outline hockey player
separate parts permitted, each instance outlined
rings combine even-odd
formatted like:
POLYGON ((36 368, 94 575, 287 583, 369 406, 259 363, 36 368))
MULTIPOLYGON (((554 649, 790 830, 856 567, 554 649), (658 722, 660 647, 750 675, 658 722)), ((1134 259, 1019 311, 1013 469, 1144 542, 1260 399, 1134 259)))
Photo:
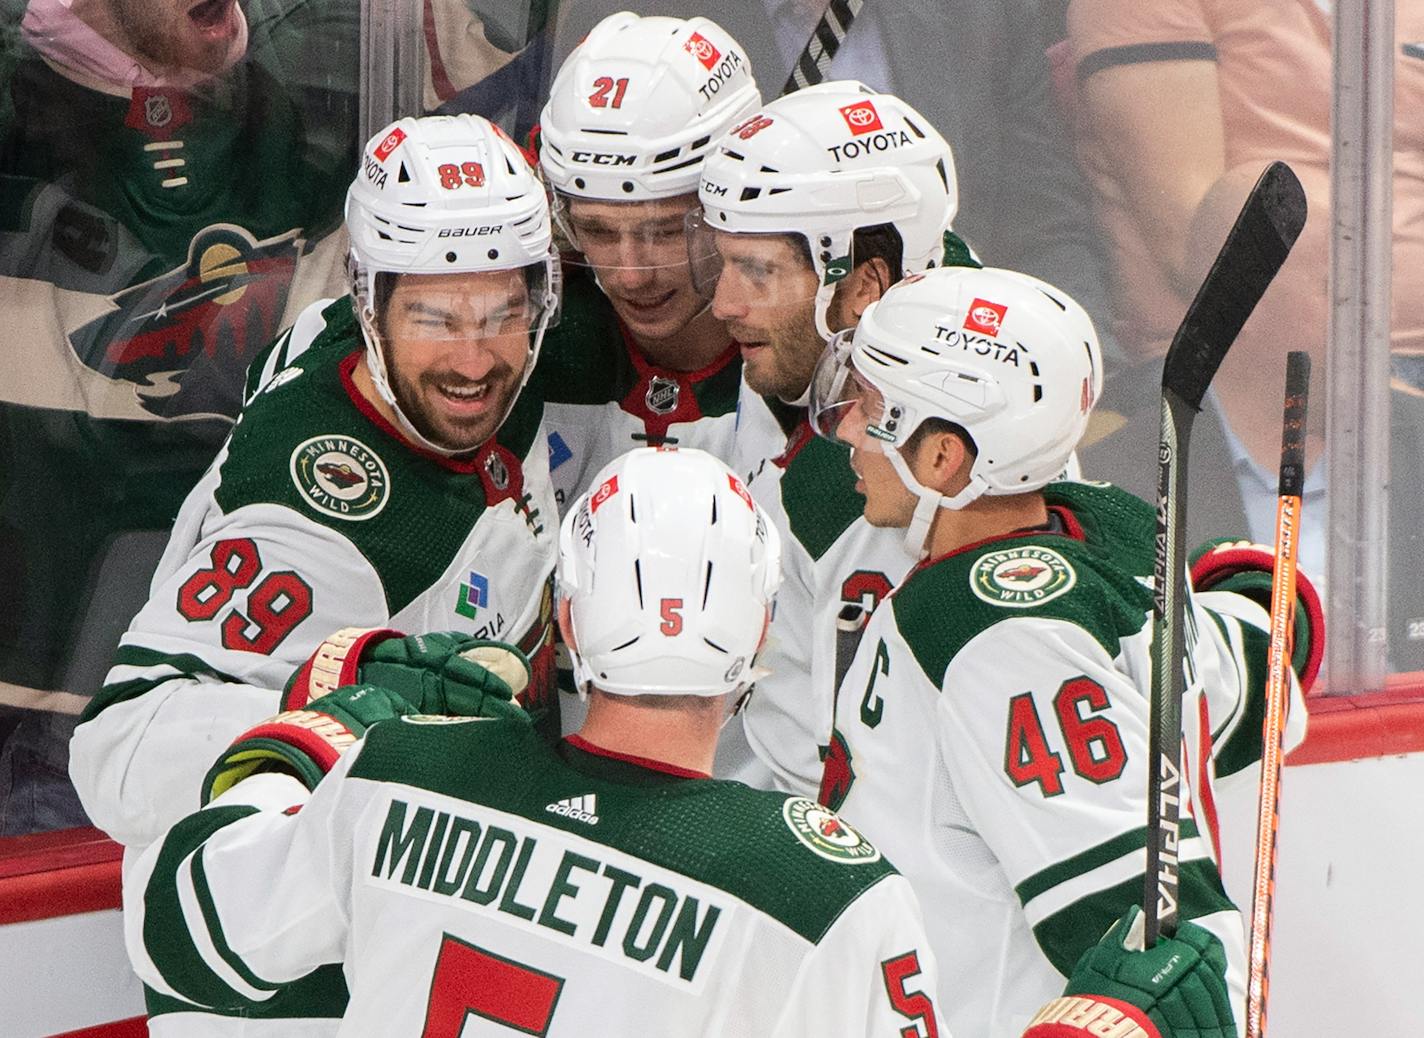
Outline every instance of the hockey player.
POLYGON ((866 306, 902 277, 942 263, 949 242, 967 253, 948 233, 958 204, 951 148, 924 118, 895 96, 872 93, 859 83, 832 81, 773 101, 724 138, 705 164, 701 188, 703 233, 710 233, 722 264, 712 306, 742 346, 744 380, 734 465, 784 534, 786 576, 767 650, 769 671, 742 713, 747 741, 771 773, 768 780, 750 770, 735 773, 753 782, 773 781, 779 788, 815 796, 830 739, 832 694, 856 630, 837 631, 841 610, 868 611, 914 564, 897 537, 866 525, 841 445, 814 439, 804 418, 811 374, 832 331, 853 326, 866 306))
MULTIPOLYGON (((565 517, 560 540, 560 623, 592 702, 582 731, 550 749, 522 721, 413 716, 379 722, 340 758, 331 746, 315 747, 334 766, 312 792, 292 774, 255 773, 173 828, 129 872, 128 943, 144 979, 213 1005, 245 1005, 320 963, 343 960, 353 996, 341 1035, 639 1035, 753 1038, 835 1035, 947 1034, 933 1004, 934 965, 909 885, 855 830, 812 802, 706 777, 729 701, 753 677, 778 577, 778 535, 730 469, 701 451, 639 449, 607 466, 565 517)), ((308 705, 333 731, 381 713, 382 689, 350 685, 308 705)), ((311 761, 312 731, 278 717, 257 733, 261 751, 291 763, 311 761)), ((219 780, 253 745, 242 739, 213 769, 219 780)))
MULTIPOLYGON (((906 534, 911 552, 928 556, 874 613, 838 694, 824 799, 864 827, 907 872, 923 904, 932 907, 937 960, 962 996, 945 1007, 952 1026, 1000 1038, 1016 1037, 1041 1003, 1059 993, 1081 955, 1142 896, 1144 863, 1154 512, 1140 500, 1104 484, 1052 483, 1080 439, 1101 383, 1101 359, 1090 319, 1070 297, 1025 275, 992 269, 946 268, 904 281, 867 310, 852 336, 834 339, 816 375, 811 404, 818 429, 846 441, 868 523, 906 534)), ((1174 952, 1183 978, 1172 984, 1137 984, 1130 957, 1132 919, 1126 919, 1082 967, 1090 973, 1111 959, 1116 987, 1078 975, 1071 990, 1128 1000, 1163 1034, 1235 1035, 1231 1005, 1244 1005, 1243 920, 1222 889, 1217 866, 1187 802, 1180 834, 1182 941, 1151 961, 1164 969, 1174 952)), ((1192 637, 1186 717, 1204 695, 1234 707, 1247 699, 1253 669, 1244 646, 1267 621, 1258 606, 1226 590, 1213 593, 1236 604, 1209 614, 1194 603, 1188 630, 1211 628, 1223 637, 1192 637)), ((1039 1030, 1039 1034, 1089 1034, 1087 1012, 1079 1029, 1039 1030)), ((1222 724, 1225 741, 1260 739, 1222 724)), ((1253 724, 1219 707, 1238 729, 1253 724)), ((1210 748, 1189 739, 1194 759, 1210 748)))
POLYGON ((635 446, 670 444, 703 448, 724 459, 730 458, 741 372, 737 347, 694 284, 684 221, 697 206, 697 183, 704 158, 725 132, 761 104, 743 47, 707 18, 640 17, 624 11, 601 21, 563 63, 541 117, 541 168, 553 191, 556 220, 576 253, 568 257, 564 320, 546 345, 534 386, 545 401, 553 482, 560 507, 571 501, 606 462, 635 446))
MULTIPOLYGON (((538 400, 520 393, 557 306, 557 270, 545 191, 517 149, 486 120, 464 116, 399 121, 371 139, 347 203, 352 296, 309 308, 249 374, 249 399, 232 436, 182 508, 147 604, 124 635, 106 684, 76 730, 71 775, 94 822, 128 848, 143 848, 195 805, 203 773, 217 750, 274 709, 294 667, 312 657, 300 681, 320 693, 361 657, 371 639, 337 634, 349 626, 417 631, 456 628, 472 636, 516 642, 536 660, 534 683, 524 697, 531 709, 545 708, 549 698, 555 523, 538 400)), ((159 999, 149 1005, 153 1033, 224 1033, 211 1018, 195 1019, 179 1004, 159 999)), ((266 1006, 277 1015, 319 1016, 321 1012, 291 992, 266 1006)), ((329 974, 310 983, 323 996, 341 987, 329 974)))

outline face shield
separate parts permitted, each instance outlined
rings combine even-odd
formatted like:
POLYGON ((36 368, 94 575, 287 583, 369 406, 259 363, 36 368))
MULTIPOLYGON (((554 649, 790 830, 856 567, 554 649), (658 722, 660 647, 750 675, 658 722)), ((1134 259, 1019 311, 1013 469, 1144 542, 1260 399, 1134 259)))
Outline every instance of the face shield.
POLYGON ((835 441, 844 422, 847 435, 863 431, 864 436, 857 436, 857 448, 886 453, 888 449, 900 449, 918 424, 914 411, 901 403, 887 402, 882 391, 856 369, 852 357, 853 329, 845 329, 833 336, 821 358, 812 379, 809 402, 809 421, 816 434, 835 441))
POLYGON ((463 453, 478 444, 445 442, 428 414, 412 413, 419 405, 396 387, 417 385, 432 378, 459 383, 480 369, 481 392, 493 392, 488 421, 477 423, 488 438, 504 421, 532 372, 545 331, 558 321, 560 295, 557 264, 548 259, 506 270, 424 274, 381 272, 353 259, 351 271, 356 308, 368 349, 368 362, 377 391, 393 407, 403 429, 423 446, 442 454, 463 453))

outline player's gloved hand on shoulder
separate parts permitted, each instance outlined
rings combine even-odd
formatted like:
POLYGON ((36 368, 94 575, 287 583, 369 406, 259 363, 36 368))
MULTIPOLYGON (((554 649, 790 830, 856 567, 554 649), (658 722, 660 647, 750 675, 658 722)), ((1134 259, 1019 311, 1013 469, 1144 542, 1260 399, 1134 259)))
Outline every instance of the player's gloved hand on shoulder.
POLYGON ((313 698, 352 683, 374 684, 404 697, 417 713, 460 716, 525 717, 524 712, 511 701, 530 683, 530 664, 518 648, 501 642, 472 638, 452 631, 409 636, 390 629, 345 628, 329 637, 288 681, 282 700, 283 709, 299 708, 313 698))
POLYGON ((1140 907, 1134 906, 1079 960, 1062 996, 1042 1008, 1021 1038, 1086 1038, 1108 1034, 1116 1038, 1236 1038, 1237 1033, 1227 984, 1225 952, 1216 936, 1194 923, 1182 921, 1174 938, 1162 937, 1152 949, 1143 950, 1144 918, 1140 907))
POLYGON ((259 771, 281 771, 294 775, 311 790, 344 753, 375 723, 418 712, 404 696, 371 684, 349 685, 319 697, 296 709, 286 710, 262 722, 240 735, 209 770, 202 785, 201 801, 204 805, 243 779, 259 771))
MULTIPOLYGON (((1275 552, 1272 547, 1239 539, 1219 538, 1202 543, 1189 557, 1192 584, 1195 591, 1227 591, 1240 594, 1255 601, 1269 613, 1275 552)), ((1292 666, 1304 691, 1309 691, 1320 668, 1324 647, 1324 616, 1320 597, 1310 578, 1298 568, 1296 574, 1296 608, 1292 654, 1292 666)))

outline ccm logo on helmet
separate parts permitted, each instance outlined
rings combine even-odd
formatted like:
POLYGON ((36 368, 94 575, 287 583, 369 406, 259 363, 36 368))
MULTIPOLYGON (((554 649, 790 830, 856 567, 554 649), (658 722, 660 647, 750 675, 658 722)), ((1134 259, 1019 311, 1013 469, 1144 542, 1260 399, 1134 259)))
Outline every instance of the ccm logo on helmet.
POLYGON ((607 166, 631 166, 635 164, 636 156, 611 153, 601 153, 586 151, 573 151, 571 155, 571 162, 607 166))
POLYGON ((703 178, 699 186, 699 191, 713 197, 725 197, 728 192, 728 187, 717 184, 703 178))
POLYGON ((485 225, 487 226, 472 227, 443 228, 438 233, 437 238, 485 236, 497 234, 503 229, 503 225, 485 225))
POLYGON ((709 99, 718 92, 723 84, 734 72, 743 66, 743 58, 736 51, 729 51, 718 66, 712 70, 712 74, 698 89, 704 99, 709 99))
POLYGON ((684 44, 684 50, 693 56, 709 71, 713 69, 721 55, 717 48, 708 40, 695 30, 684 44))

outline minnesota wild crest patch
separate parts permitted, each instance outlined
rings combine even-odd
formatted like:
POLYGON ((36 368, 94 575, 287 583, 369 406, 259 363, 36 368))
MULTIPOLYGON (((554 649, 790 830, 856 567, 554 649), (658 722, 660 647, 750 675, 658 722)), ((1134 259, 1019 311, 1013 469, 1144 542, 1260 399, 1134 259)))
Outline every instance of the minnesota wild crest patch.
POLYGON ((807 798, 793 796, 783 804, 783 818, 796 838, 820 857, 843 864, 868 864, 881 860, 880 851, 856 830, 837 816, 834 811, 807 798))
POLYGON ((340 434, 328 434, 307 439, 293 451, 290 461, 291 476, 305 503, 316 511, 338 518, 355 521, 370 519, 381 512, 389 498, 390 480, 386 466, 379 456, 355 438, 340 434))
POLYGON ((1057 551, 1039 546, 1024 546, 986 553, 976 562, 970 574, 971 589, 978 598, 993 605, 1010 608, 1030 608, 1065 594, 1076 584, 1076 571, 1057 551))

